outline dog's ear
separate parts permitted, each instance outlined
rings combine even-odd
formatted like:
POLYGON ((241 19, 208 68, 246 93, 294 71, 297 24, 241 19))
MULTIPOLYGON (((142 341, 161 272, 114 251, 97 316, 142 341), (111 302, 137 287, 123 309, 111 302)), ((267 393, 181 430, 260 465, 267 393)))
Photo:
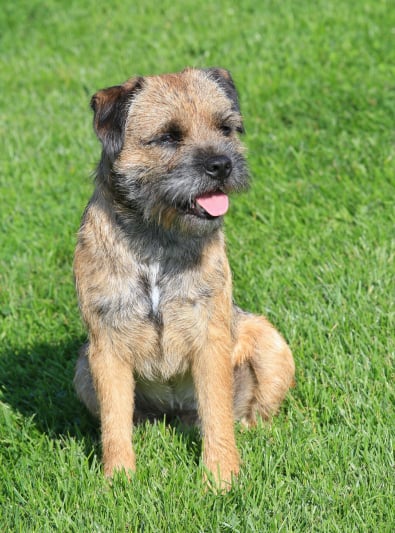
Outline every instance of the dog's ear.
POLYGON ((217 82, 219 86, 223 89, 228 98, 232 101, 233 109, 240 112, 239 100, 236 88, 233 80, 229 71, 225 69, 221 68, 211 67, 212 68, 203 69, 209 76, 213 81, 217 82))
POLYGON ((95 131, 103 146, 103 151, 108 157, 113 162, 121 150, 123 144, 125 127, 129 104, 132 98, 143 86, 143 77, 137 77, 129 80, 121 85, 114 86, 98 91, 91 99, 90 105, 94 112, 94 118, 93 122, 95 131))

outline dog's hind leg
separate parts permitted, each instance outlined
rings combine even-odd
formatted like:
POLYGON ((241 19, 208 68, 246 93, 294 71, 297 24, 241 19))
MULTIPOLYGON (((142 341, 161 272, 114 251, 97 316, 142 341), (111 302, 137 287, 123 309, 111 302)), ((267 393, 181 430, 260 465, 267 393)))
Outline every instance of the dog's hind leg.
POLYGON ((266 421, 277 412, 289 388, 294 385, 295 366, 292 354, 287 344, 280 334, 265 317, 252 315, 235 308, 235 330, 236 342, 232 354, 232 361, 234 369, 234 409, 235 417, 247 425, 253 425, 256 420, 256 415, 260 415, 266 421))

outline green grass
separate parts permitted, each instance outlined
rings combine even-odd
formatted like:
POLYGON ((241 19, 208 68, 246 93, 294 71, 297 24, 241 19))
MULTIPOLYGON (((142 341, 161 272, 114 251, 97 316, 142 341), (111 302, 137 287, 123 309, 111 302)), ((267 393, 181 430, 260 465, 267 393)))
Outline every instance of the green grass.
POLYGON ((395 76, 395 12, 389 0, 306 0, 219 2, 180 0, 129 2, 30 0, 4 1, 0 11, 0 134, 0 531, 153 531, 176 532, 353 531, 392 532, 395 526, 394 455, 394 410, 395 166, 394 162, 395 76), (227 66, 238 84, 247 131, 246 140, 254 182, 250 193, 234 199, 225 223, 237 302, 252 311, 266 313, 290 341, 296 359, 298 383, 272 426, 236 434, 244 464, 238 485, 226 496, 204 492, 201 482, 200 439, 196 430, 185 433, 162 424, 136 428, 134 439, 138 455, 138 472, 130 484, 120 477, 110 486, 102 479, 98 428, 75 397, 71 384, 77 349, 85 337, 73 288, 72 257, 79 220, 92 188, 90 176, 99 155, 99 145, 92 132, 89 98, 97 89, 123 81, 131 75, 179 70, 185 66, 227 66))

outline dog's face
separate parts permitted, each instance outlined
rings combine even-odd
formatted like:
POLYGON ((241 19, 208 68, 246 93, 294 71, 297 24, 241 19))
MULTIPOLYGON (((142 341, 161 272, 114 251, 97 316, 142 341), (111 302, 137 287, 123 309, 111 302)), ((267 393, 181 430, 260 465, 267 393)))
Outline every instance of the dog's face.
POLYGON ((124 210, 137 211, 146 222, 157 224, 164 228, 191 234, 204 235, 218 228, 228 207, 228 194, 246 189, 248 185, 248 174, 239 135, 243 130, 236 90, 228 72, 221 69, 187 69, 180 73, 132 79, 122 85, 100 91, 93 96, 91 104, 94 111, 94 126, 103 146, 102 159, 98 176, 124 210))

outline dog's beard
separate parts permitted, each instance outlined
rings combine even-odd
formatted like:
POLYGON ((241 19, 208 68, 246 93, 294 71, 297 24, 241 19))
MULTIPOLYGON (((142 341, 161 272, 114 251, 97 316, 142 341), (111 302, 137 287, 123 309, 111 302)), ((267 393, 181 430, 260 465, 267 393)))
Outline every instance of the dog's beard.
POLYGON ((118 203, 122 205, 124 215, 129 214, 134 220, 138 217, 148 225, 156 225, 164 229, 194 235, 204 235, 214 231, 221 227, 224 215, 227 210, 228 195, 246 190, 249 184, 248 172, 243 156, 238 154, 232 158, 233 167, 230 176, 221 183, 202 172, 200 161, 195 158, 192 163, 179 165, 171 170, 164 170, 159 175, 158 168, 136 167, 125 172, 112 172, 109 185, 113 196, 118 203))

